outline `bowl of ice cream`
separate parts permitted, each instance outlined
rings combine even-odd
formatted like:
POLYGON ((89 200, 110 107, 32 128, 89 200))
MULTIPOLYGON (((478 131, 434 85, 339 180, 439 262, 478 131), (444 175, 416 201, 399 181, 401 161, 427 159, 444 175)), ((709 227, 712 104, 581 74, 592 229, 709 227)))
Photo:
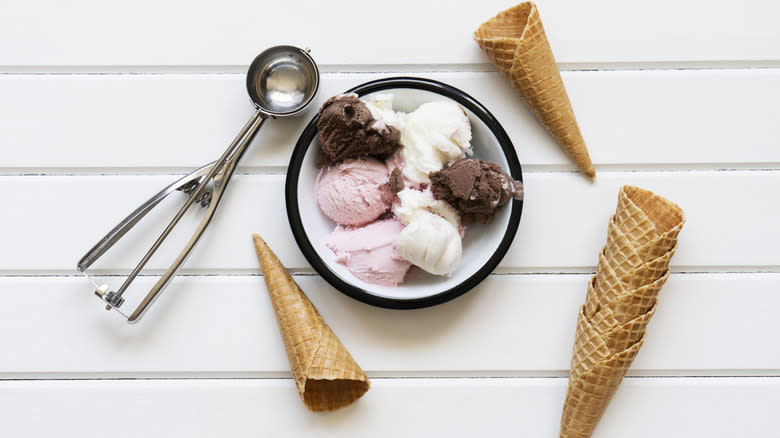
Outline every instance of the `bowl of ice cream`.
POLYGON ((286 206, 291 229, 302 252, 317 273, 338 290, 355 299, 381 307, 404 309, 425 307, 445 302, 473 289, 497 267, 512 243, 520 221, 523 203, 522 170, 511 140, 494 116, 474 98, 450 85, 423 78, 395 77, 364 83, 328 100, 302 132, 291 157, 286 180, 286 206))

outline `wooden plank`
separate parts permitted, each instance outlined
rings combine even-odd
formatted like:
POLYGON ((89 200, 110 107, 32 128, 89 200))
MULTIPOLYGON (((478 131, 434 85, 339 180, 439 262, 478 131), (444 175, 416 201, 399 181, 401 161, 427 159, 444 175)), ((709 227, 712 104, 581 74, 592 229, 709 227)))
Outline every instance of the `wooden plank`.
MULTIPOLYGON (((0 382, 0 406, 4 413, 3 430, 12 435, 22 434, 31 438, 78 431, 79 436, 104 436, 107 430, 115 437, 135 437, 140 429, 155 435, 202 437, 226 436, 239 437, 274 436, 379 437, 447 435, 455 437, 520 435, 538 437, 558 434, 561 411, 566 389, 566 379, 377 379, 362 400, 341 410, 325 414, 310 414, 297 399, 292 380, 257 380, 103 381, 18 381, 0 382)), ((638 438, 664 436, 706 436, 710 437, 763 436, 776 427, 775 408, 780 400, 780 378, 643 379, 630 377, 624 381, 593 435, 594 438, 629 436, 638 438)))
MULTIPOLYGON (((632 184, 652 190, 678 203, 686 211, 687 219, 673 263, 674 270, 779 270, 780 254, 765 242, 780 242, 780 229, 776 226, 780 213, 777 203, 763 201, 774 197, 780 187, 780 171, 704 171, 700 172, 603 172, 592 185, 577 173, 528 173, 525 178, 526 196, 520 227, 512 247, 499 268, 500 272, 579 272, 594 270, 598 252, 605 243, 608 219, 615 209, 618 189, 622 184, 632 184)), ((7 273, 59 272, 71 274, 77 260, 125 215, 174 178, 164 175, 151 176, 0 176, 5 205, 15 207, 4 210, 0 238, 5 247, 18 250, 0 252, 0 268, 7 273)), ((212 225, 185 267, 190 272, 244 272, 257 268, 250 237, 254 231, 264 235, 286 265, 294 269, 308 269, 308 265, 295 243, 285 214, 269 214, 269 207, 284 212, 284 174, 260 174, 236 176, 212 225)), ((138 237, 127 238, 97 266, 107 273, 128 272, 167 222, 166 218, 150 219, 138 226, 138 237)), ((179 248, 169 244, 160 251, 160 257, 151 261, 148 267, 159 270, 166 268, 179 248)), ((159 207, 161 213, 171 214, 177 210, 184 195, 178 193, 169 208, 159 207)), ((183 234, 191 231, 198 213, 193 211, 193 218, 176 228, 183 234)))
MULTIPOLYGON (((8 353, 0 364, 0 378, 13 379, 144 377, 289 377, 289 366, 261 276, 190 276, 177 278, 143 321, 130 327, 116 313, 104 311, 86 280, 76 277, 0 277, 0 343, 8 353)), ((375 308, 346 297, 315 276, 297 276, 297 281, 370 377, 562 377, 568 375, 577 311, 583 301, 588 275, 493 275, 473 291, 449 303, 426 309, 403 311, 375 308)), ((636 376, 780 375, 780 348, 772 338, 780 329, 774 310, 780 305, 780 274, 673 274, 662 292, 656 314, 650 325, 644 346, 628 374, 636 376)), ((144 276, 138 283, 149 288, 152 280, 144 276)), ((106 279, 116 285, 118 279, 106 279)))
MULTIPOLYGON (((6 145, 0 167, 4 173, 77 172, 81 173, 154 172, 197 167, 218 157, 252 112, 245 90, 243 74, 167 75, 0 75, 0 144, 6 145)), ((656 166, 677 169, 686 165, 726 168, 752 165, 759 168, 780 167, 780 148, 774 147, 774 105, 780 98, 780 69, 758 70, 637 71, 597 71, 565 72, 563 76, 597 170, 634 170, 656 166)), ((450 73, 398 73, 423 76, 453 84, 483 102, 503 124, 514 143, 523 166, 574 170, 573 165, 496 72, 450 73)), ((335 74, 323 74, 320 96, 305 116, 268 122, 243 161, 244 169, 258 167, 286 167, 292 148, 304 127, 324 99, 366 81, 394 75, 389 73, 335 74)))
MULTIPOLYGON (((92 0, 79 0, 65 5, 54 0, 38 0, 7 7, 0 18, 0 40, 14 42, 0 47, 0 64, 7 66, 162 66, 246 65, 262 48, 283 42, 310 47, 318 61, 325 65, 364 64, 463 64, 488 62, 471 38, 478 25, 515 2, 492 0, 464 3, 452 8, 449 3, 400 0, 378 12, 356 0, 343 1, 336 5, 315 2, 251 2, 232 0, 215 4, 177 0, 162 2, 145 0, 119 5, 92 0)), ((573 1, 542 3, 538 6, 559 63, 708 61, 717 60, 779 60, 780 35, 775 19, 780 13, 780 6, 771 0, 754 0, 741 3, 738 8, 725 1, 709 2, 705 8, 697 1, 660 0, 652 3, 632 4, 617 1, 583 2, 573 1)))

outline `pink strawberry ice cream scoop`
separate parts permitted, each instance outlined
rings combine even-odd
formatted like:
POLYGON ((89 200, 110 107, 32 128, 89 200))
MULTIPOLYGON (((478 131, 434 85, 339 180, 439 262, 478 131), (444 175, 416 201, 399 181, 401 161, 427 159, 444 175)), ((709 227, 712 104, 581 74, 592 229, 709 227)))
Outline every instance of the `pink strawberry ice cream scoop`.
POLYGON ((325 244, 335 254, 337 262, 345 265, 350 272, 360 279, 368 283, 390 287, 394 287, 402 283, 412 264, 396 254, 395 242, 404 227, 398 219, 392 218, 376 221, 363 227, 358 228, 338 226, 327 238, 325 244))
POLYGON ((381 161, 371 158, 347 159, 335 165, 322 168, 317 178, 315 186, 315 195, 319 206, 322 212, 333 221, 341 225, 358 226, 364 225, 376 219, 390 208, 395 195, 388 186, 389 174, 387 166, 381 161))

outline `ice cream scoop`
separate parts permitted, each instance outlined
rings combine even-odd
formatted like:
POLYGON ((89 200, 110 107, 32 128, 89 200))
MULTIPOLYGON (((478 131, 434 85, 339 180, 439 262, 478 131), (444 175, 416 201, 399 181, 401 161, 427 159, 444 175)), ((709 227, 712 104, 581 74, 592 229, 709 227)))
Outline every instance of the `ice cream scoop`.
POLYGON ((401 232, 396 243, 396 251, 401 257, 428 272, 437 275, 450 275, 455 271, 462 257, 462 242, 457 228, 447 220, 442 217, 432 213, 423 211, 418 213, 413 221, 408 224, 401 232))
POLYGON ((348 159, 335 165, 328 166, 321 169, 318 175, 315 186, 316 199, 322 212, 337 224, 357 226, 364 225, 376 219, 390 208, 394 195, 390 190, 388 169, 385 164, 374 158, 348 159))
POLYGON ((453 163, 447 168, 430 174, 432 192, 436 199, 445 201, 459 211, 464 225, 472 223, 485 223, 489 222, 501 206, 507 203, 511 198, 523 199, 523 183, 515 180, 502 169, 497 163, 475 159, 462 159, 453 163))
POLYGON ((377 120, 383 121, 387 124, 395 127, 399 129, 403 126, 403 122, 405 115, 405 113, 394 111, 393 107, 394 95, 391 93, 381 93, 360 99, 366 104, 373 117, 377 120))
POLYGON ((256 110, 229 146, 218 159, 201 167, 168 185, 135 210, 104 237, 78 262, 77 269, 86 275, 86 270, 147 214, 167 196, 178 190, 188 193, 189 197, 122 284, 115 292, 106 285, 99 286, 92 280, 96 288, 95 294, 105 302, 107 310, 114 309, 132 323, 138 322, 168 284, 192 251, 212 219, 239 161, 266 119, 292 116, 301 113, 315 97, 319 84, 319 70, 307 50, 287 45, 270 47, 257 55, 250 65, 246 77, 247 90, 256 110), (188 209, 196 203, 206 208, 206 212, 185 246, 132 313, 128 315, 119 310, 125 300, 122 296, 186 213, 188 209))
POLYGON ((408 225, 420 217, 424 217, 426 213, 432 213, 442 217, 452 224, 456 229, 460 229, 460 222, 459 213, 445 201, 435 199, 430 190, 419 190, 411 188, 405 188, 397 193, 398 201, 393 207, 393 212, 403 224, 408 225))
POLYGON ((343 264, 355 276, 368 283, 391 287, 402 283, 407 272, 412 264, 399 256, 396 252, 396 241, 404 226, 397 219, 393 218, 373 222, 363 227, 358 228, 338 226, 327 238, 325 244, 335 254, 337 262, 343 264))
POLYGON ((390 156, 400 148, 400 131, 381 120, 376 120, 364 102, 360 101, 355 94, 343 94, 329 98, 319 110, 319 119, 317 123, 318 137, 321 149, 321 157, 318 162, 318 166, 333 164, 349 158, 370 157, 384 159, 390 156))
POLYGON ((401 129, 401 142, 403 146, 401 153, 404 163, 404 176, 417 183, 428 183, 428 173, 441 169, 450 163, 471 153, 471 128, 470 123, 462 107, 451 101, 435 101, 422 104, 414 111, 408 114, 401 129))

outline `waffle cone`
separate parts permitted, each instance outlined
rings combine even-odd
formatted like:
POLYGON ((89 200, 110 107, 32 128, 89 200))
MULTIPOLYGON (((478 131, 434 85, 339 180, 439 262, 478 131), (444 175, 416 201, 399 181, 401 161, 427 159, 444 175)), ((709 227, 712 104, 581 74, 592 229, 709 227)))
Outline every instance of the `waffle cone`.
POLYGON ((589 280, 588 285, 585 304, 583 306, 583 312, 585 316, 589 319, 600 309, 601 304, 600 300, 601 300, 599 293, 596 289, 595 285, 596 281, 596 277, 594 276, 589 280))
POLYGON ((600 335, 590 323, 585 314, 584 305, 578 314, 577 327, 575 338, 574 352, 572 358, 570 373, 570 378, 575 378, 591 369, 598 363, 608 358, 611 353, 607 345, 603 340, 600 335))
POLYGON ((637 247, 637 251, 643 259, 648 260, 659 257, 675 249, 677 244, 677 236, 681 230, 684 222, 682 219, 676 226, 661 234, 654 240, 643 245, 637 247))
POLYGON ((631 241, 640 246, 644 245, 657 239, 658 235, 655 224, 650 219, 631 199, 625 191, 621 190, 618 197, 618 204, 616 212, 612 217, 611 222, 631 241))
POLYGON ((623 186, 620 191, 633 202, 654 224, 659 235, 671 232, 677 230, 670 237, 675 240, 684 220, 684 214, 681 208, 675 204, 648 190, 633 186, 623 186))
POLYGON ((482 24, 474 33, 474 39, 499 70, 510 82, 515 90, 524 100, 538 119, 573 160, 588 177, 595 178, 595 172, 565 89, 542 24, 538 10, 533 2, 525 2, 504 11, 482 24))
POLYGON ((619 278, 622 278, 640 266, 644 261, 639 254, 635 244, 621 231, 610 221, 608 229, 607 242, 604 248, 604 256, 619 278))
POLYGON ((304 404, 312 411, 330 411, 350 404, 359 398, 369 389, 370 383, 368 378, 326 323, 298 285, 264 241, 259 235, 253 234, 256 253, 261 266, 276 317, 299 394, 304 404))
POLYGON ((608 307, 614 316, 617 322, 621 324, 626 322, 639 315, 647 313, 656 303, 659 292, 668 277, 668 272, 657 279, 643 286, 633 289, 628 293, 614 296, 608 307))
MULTIPOLYGON (((617 325, 613 326, 605 331, 601 338, 611 352, 618 352, 626 349, 640 340, 644 338, 647 325, 651 319, 655 312, 655 305, 646 313, 642 314, 631 320, 622 324, 617 321, 617 325)), ((594 320, 594 328, 598 331, 598 322, 594 320)))
POLYGON ((570 379, 562 416, 560 434, 560 438, 587 438, 591 436, 593 431, 601 418, 613 396, 643 343, 643 339, 640 340, 625 350, 603 361, 598 362, 593 368, 581 375, 570 379))
POLYGON ((617 212, 609 221, 606 246, 600 251, 596 274, 589 280, 585 303, 579 313, 566 399, 563 411, 560 436, 585 438, 591 435, 644 340, 646 329, 656 310, 658 295, 669 275, 669 264, 677 245, 677 237, 684 221, 682 210, 674 204, 646 190, 624 185, 619 192, 617 212))
MULTIPOLYGON (((584 307, 586 315, 597 332, 605 334, 615 327, 627 323, 632 320, 651 311, 657 302, 658 293, 668 277, 668 273, 660 278, 648 284, 623 294, 611 294, 611 298, 598 305, 592 305, 591 294, 597 294, 592 285, 596 277, 589 282, 588 293, 584 307)), ((600 300, 596 296, 596 301, 600 300)))
POLYGON ((627 293, 620 278, 610 264, 603 251, 599 257, 599 263, 597 267, 597 273, 592 279, 595 291, 595 295, 598 307, 602 307, 607 306, 609 302, 617 296, 627 293))
POLYGON ((627 273, 621 280, 627 289, 637 288, 648 284, 662 277, 668 272, 668 268, 674 252, 673 250, 649 262, 644 263, 635 269, 627 273))

